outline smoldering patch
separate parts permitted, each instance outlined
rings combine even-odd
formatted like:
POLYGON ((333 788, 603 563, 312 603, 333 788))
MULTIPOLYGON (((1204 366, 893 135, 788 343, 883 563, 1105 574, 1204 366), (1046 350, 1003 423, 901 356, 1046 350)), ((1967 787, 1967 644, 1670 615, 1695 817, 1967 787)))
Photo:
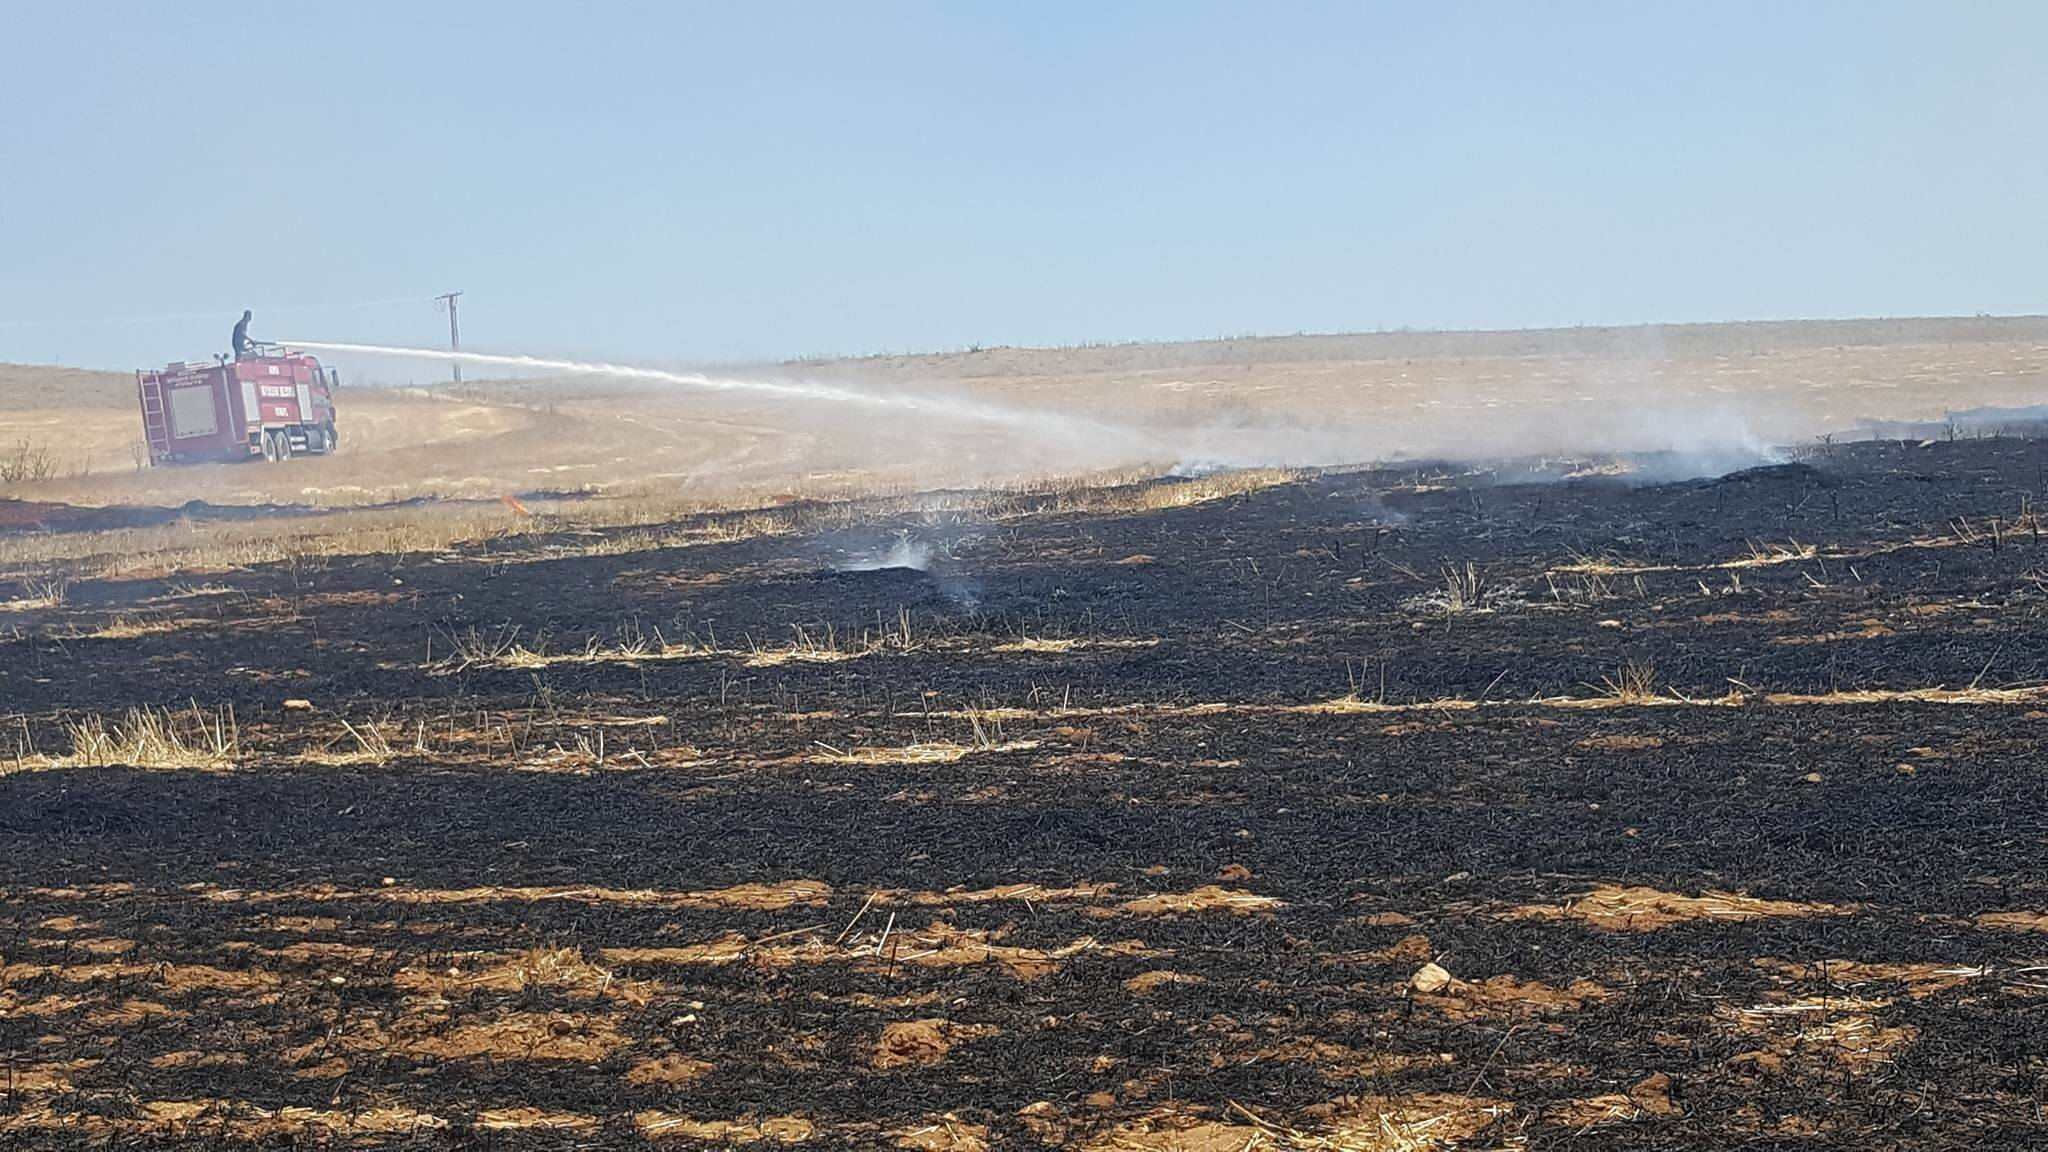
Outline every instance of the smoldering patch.
POLYGON ((899 533, 894 540, 880 550, 852 557, 834 566, 836 571, 862 572, 897 569, 926 572, 932 568, 933 549, 928 543, 915 539, 906 531, 899 533))
POLYGON ((981 605, 981 582, 968 575, 949 542, 921 538, 905 528, 886 540, 861 542, 842 542, 827 563, 835 574, 907 581, 936 593, 956 609, 972 612, 981 605))

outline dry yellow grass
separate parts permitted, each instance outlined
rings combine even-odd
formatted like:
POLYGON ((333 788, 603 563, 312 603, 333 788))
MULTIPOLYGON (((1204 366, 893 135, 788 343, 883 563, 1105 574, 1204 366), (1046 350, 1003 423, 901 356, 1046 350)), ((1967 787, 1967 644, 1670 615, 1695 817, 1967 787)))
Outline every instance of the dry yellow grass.
POLYGON ((492 563, 597 555, 616 555, 801 533, 812 534, 916 515, 1001 521, 1048 514, 1126 512, 1178 508, 1300 480, 1306 473, 1281 470, 1226 472, 1198 479, 1153 481, 1156 471, 1027 480, 1009 486, 921 495, 872 489, 829 500, 783 495, 775 506, 657 491, 629 492, 585 499, 533 503, 533 512, 496 502, 411 505, 393 508, 350 508, 262 519, 183 520, 145 527, 0 536, 0 579, 37 582, 21 596, 0 606, 17 610, 60 605, 64 578, 112 578, 226 571, 270 564, 311 565, 348 557, 477 549, 492 563))
POLYGON ((1133 649, 1155 647, 1161 642, 1158 638, 1041 638, 1026 637, 996 645, 992 650, 998 653, 1057 654, 1090 649, 1133 649))
POLYGON ((32 611, 53 609, 59 607, 65 602, 67 590, 66 583, 60 579, 23 579, 21 587, 21 595, 0 602, 0 611, 32 611))
MULTIPOLYGON (((1816 546, 1791 541, 1784 545, 1765 545, 1751 541, 1747 555, 1726 560, 1694 564, 1638 564, 1614 558, 1575 558, 1573 562, 1552 567, 1552 573, 1607 576, 1761 568, 1813 560, 1823 555, 1816 546)), ((1849 559, 1861 554, 1828 553, 1826 559, 1849 559)))
POLYGON ((1131 504, 1137 510, 1154 510, 1182 507, 1247 494, 1268 488, 1301 481, 1311 474, 1307 471, 1282 469, 1255 469, 1221 472, 1203 477, 1142 486, 1131 504))
POLYGON ((214 713, 206 713, 195 706, 184 712, 143 708, 129 710, 125 717, 111 725, 97 713, 67 722, 66 733, 72 746, 69 754, 50 762, 58 767, 94 767, 117 766, 158 769, 221 769, 233 766, 239 752, 239 735, 231 706, 214 713))
POLYGON ((860 747, 843 750, 819 743, 821 754, 808 759, 823 763, 872 765, 932 764, 957 762, 976 752, 1027 751, 1039 747, 1039 741, 1020 740, 968 746, 946 741, 921 743, 900 747, 860 747))
POLYGON ((1626 932, 1650 932, 1697 920, 1742 921, 1771 918, 1845 915, 1854 908, 1813 902, 1793 902, 1762 899, 1738 893, 1708 891, 1695 897, 1639 885, 1627 887, 1603 885, 1562 904, 1525 905, 1502 913, 1508 919, 1572 919, 1604 930, 1626 932))
POLYGON ((964 721, 975 715, 985 720, 1069 720, 1122 716, 1192 716, 1238 714, 1367 714, 1452 713, 1533 708, 1600 709, 1635 707, 1677 708, 1804 707, 1842 707, 1889 703, 1916 703, 1952 706, 2037 706, 2048 702, 2048 684, 2005 688, 1955 688, 1935 687, 1836 691, 1828 693, 1776 693, 1733 690, 1715 697, 1687 697, 1671 693, 1640 695, 1610 691, 1598 695, 1544 697, 1522 700, 1476 700, 1452 697, 1402 702, 1368 700, 1354 694, 1314 703, 1292 704, 1217 701, 1189 704, 1122 704, 1103 707, 993 708, 974 710, 933 710, 929 717, 964 721))
POLYGON ((720 1120, 702 1120, 655 1110, 648 1110, 635 1114, 633 1121, 638 1134, 651 1141, 682 1140, 731 1146, 767 1143, 782 1145, 799 1144, 809 1141, 817 1131, 812 1122, 799 1116, 751 1117, 736 1121, 720 1120))
POLYGON ((192 621, 166 618, 144 618, 119 615, 103 624, 93 627, 77 627, 67 631, 66 636, 71 639, 114 640, 136 639, 144 636, 170 634, 191 626, 192 621))
POLYGON ((89 532, 8 536, 0 539, 0 573, 15 574, 61 568, 78 578, 113 578, 193 572, 217 572, 275 563, 311 563, 344 556, 430 552, 504 536, 517 526, 509 509, 413 509, 336 512, 311 517, 257 521, 187 522, 89 532))

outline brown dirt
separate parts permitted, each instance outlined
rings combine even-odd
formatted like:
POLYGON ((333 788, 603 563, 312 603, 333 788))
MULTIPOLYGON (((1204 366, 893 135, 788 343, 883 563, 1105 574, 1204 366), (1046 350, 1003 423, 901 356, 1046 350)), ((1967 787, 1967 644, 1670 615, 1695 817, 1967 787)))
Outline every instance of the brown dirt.
POLYGON ((639 1061, 632 1065, 625 1074, 626 1082, 639 1086, 666 1085, 685 1085, 701 1079, 713 1069, 712 1064, 672 1053, 661 1057, 639 1061))
POLYGON ((1567 1101, 1557 1106, 1547 1118, 1554 1123, 1583 1131, 1607 1125, 1622 1124, 1682 1114, 1683 1108, 1672 1099, 1673 1082, 1667 1074, 1655 1073, 1634 1085, 1625 1093, 1615 1093, 1584 1099, 1567 1101))
POLYGON ((1441 1012, 1452 1019, 1478 1019, 1543 1015, 1575 1011, 1610 997, 1610 991, 1598 983, 1580 979, 1564 987, 1519 979, 1511 975, 1499 975, 1475 982, 1455 979, 1435 992, 1416 992, 1416 1004, 1441 1012))
POLYGON ((965 1025, 937 1018, 895 1022, 885 1025, 869 1059, 873 1067, 884 1070, 906 1067, 922 1067, 934 1065, 944 1060, 955 1045, 998 1033, 999 1029, 984 1025, 965 1025))
MULTIPOLYGON (((412 1136, 448 1128, 446 1120, 408 1109, 375 1107, 347 1112, 307 1108, 266 1109, 234 1100, 197 1099, 139 1102, 129 1115, 79 1117, 72 1113, 36 1108, 0 1116, 0 1133, 21 1137, 58 1135, 68 1131, 92 1140, 152 1140, 185 1143, 206 1139, 254 1143, 300 1138, 412 1136)), ((499 1127, 517 1126, 501 1120, 499 1127)))
POLYGON ((496 1020, 461 1024, 437 1035, 421 1035, 402 1043, 406 1053, 437 1060, 461 1060, 489 1057, 494 1059, 593 1062, 600 1061, 627 1044, 610 1020, 563 1013, 515 1013, 496 1020))
POLYGON ((1205 982, 1203 976, 1161 969, 1145 972, 1124 981, 1124 987, 1133 993, 1144 995, 1178 984, 1199 984, 1205 982))
MULTIPOLYGON (((1411 1069, 1452 1062, 1455 1058, 1446 1053, 1435 1057, 1385 1051, 1366 1051, 1325 1040, 1295 1038, 1240 1054, 1234 1051, 1219 1054, 1211 1060, 1214 1067, 1221 1068, 1276 1061, 1300 1065, 1309 1074, 1339 1082, 1380 1080, 1411 1069)), ((1315 1117, 1327 1117, 1336 1110, 1334 1104, 1328 1108, 1310 1108, 1304 1114, 1315 1117)))

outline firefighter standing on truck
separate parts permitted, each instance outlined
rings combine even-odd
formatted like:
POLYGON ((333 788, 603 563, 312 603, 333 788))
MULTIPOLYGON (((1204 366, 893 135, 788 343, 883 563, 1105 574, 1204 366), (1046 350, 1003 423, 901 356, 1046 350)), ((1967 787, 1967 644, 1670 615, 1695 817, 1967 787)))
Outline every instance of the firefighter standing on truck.
POLYGON ((254 341, 249 337, 247 330, 252 318, 252 312, 246 308, 240 319, 234 326, 232 336, 232 345, 235 357, 239 360, 253 352, 254 341))

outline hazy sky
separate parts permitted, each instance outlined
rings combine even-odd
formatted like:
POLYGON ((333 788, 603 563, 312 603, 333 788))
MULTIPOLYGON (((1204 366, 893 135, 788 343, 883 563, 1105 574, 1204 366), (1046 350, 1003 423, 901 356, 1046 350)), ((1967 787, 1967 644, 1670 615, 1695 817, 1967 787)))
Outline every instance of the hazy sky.
POLYGON ((258 336, 440 343, 447 332, 429 297, 462 288, 465 343, 478 349, 674 360, 1387 327, 1509 327, 1648 320, 2048 311, 2048 3, 1189 4, 959 4, 87 3, 0 6, 9 51, 0 76, 0 359, 129 368, 220 350, 241 307, 255 308, 258 336))

